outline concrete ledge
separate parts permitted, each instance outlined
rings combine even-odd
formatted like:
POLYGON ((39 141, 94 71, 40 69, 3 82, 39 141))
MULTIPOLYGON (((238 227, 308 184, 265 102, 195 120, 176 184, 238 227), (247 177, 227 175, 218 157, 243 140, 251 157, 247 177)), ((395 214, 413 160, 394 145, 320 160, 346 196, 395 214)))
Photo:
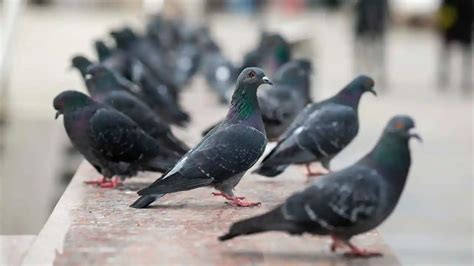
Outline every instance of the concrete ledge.
POLYGON ((277 204, 294 191, 302 188, 305 184, 303 178, 289 178, 291 172, 279 179, 267 179, 251 175, 246 176, 238 187, 238 195, 246 195, 248 199, 261 201, 264 205, 253 208, 238 208, 225 205, 223 199, 211 196, 211 190, 205 188, 183 193, 165 196, 154 208, 139 210, 127 207, 136 197, 134 190, 153 180, 157 176, 148 174, 128 181, 125 186, 118 190, 100 189, 84 185, 83 180, 99 177, 89 164, 83 163, 25 258, 24 263, 66 265, 98 265, 111 264, 115 265, 148 264, 173 265, 177 264, 188 265, 192 264, 211 265, 292 265, 309 264, 353 265, 354 263, 368 265, 399 265, 398 260, 376 231, 357 237, 356 242, 364 247, 382 251, 386 256, 367 260, 345 258, 339 254, 332 254, 329 250, 330 239, 310 236, 294 237, 281 233, 269 233, 241 238, 223 243, 218 242, 216 238, 228 229, 229 224, 239 219, 261 213, 277 204))

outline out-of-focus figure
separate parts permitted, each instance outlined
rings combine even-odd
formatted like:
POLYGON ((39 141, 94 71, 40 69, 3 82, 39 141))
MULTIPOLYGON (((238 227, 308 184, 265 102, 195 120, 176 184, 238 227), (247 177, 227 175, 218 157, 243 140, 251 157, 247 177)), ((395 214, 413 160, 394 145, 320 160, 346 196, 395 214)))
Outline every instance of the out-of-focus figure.
POLYGON ((472 0, 443 0, 439 10, 438 19, 438 25, 443 39, 441 48, 439 64, 438 89, 444 89, 448 86, 450 74, 449 76, 451 56, 453 45, 457 43, 461 46, 462 52, 462 77, 461 86, 464 93, 472 93, 472 66, 473 62, 472 51, 473 19, 474 10, 472 0))
POLYGON ((388 0, 358 0, 355 5, 355 16, 354 31, 355 35, 354 50, 354 70, 357 74, 364 73, 373 76, 377 84, 380 84, 380 89, 382 90, 386 89, 385 49, 385 34, 388 22, 389 14, 389 7, 388 0))

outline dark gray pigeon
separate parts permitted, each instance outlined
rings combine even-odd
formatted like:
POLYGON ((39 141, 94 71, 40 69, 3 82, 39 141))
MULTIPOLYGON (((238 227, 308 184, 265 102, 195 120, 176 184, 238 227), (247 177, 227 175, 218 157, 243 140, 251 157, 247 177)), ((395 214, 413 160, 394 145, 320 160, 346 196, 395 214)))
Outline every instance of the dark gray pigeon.
POLYGON ((260 40, 256 48, 245 55, 241 68, 250 67, 261 67, 272 76, 279 67, 291 60, 292 54, 291 46, 285 38, 281 34, 275 33, 266 32, 262 32, 260 40))
POLYGON ((271 141, 277 141, 281 134, 282 135, 303 108, 312 101, 310 95, 311 63, 307 60, 294 60, 285 64, 277 70, 273 78, 274 86, 262 88, 258 93, 258 98, 267 137, 271 141))
POLYGON ((142 99, 148 103, 155 110, 162 115, 164 119, 171 123, 181 126, 185 126, 190 120, 189 116, 182 108, 179 103, 179 96, 178 91, 172 89, 159 81, 153 74, 148 67, 139 61, 135 61, 132 70, 132 81, 140 86, 144 97, 142 99))
POLYGON ((141 197, 130 206, 136 208, 145 208, 153 202, 168 193, 190 190, 196 188, 210 186, 221 192, 213 194, 217 196, 223 196, 237 206, 254 206, 260 203, 245 202, 242 197, 234 196, 233 190, 247 170, 256 163, 258 159, 263 153, 267 142, 256 95, 257 88, 264 83, 271 84, 270 80, 266 77, 260 68, 247 68, 239 75, 228 113, 225 120, 217 127, 204 137, 202 141, 181 158, 179 162, 167 173, 158 179, 154 183, 138 192, 141 197))
POLYGON ((166 122, 131 92, 121 88, 113 71, 101 65, 93 65, 88 68, 86 79, 86 85, 93 100, 111 106, 126 115, 139 125, 146 133, 157 140, 160 145, 181 155, 187 152, 190 149, 172 133, 170 128, 166 122))
MULTIPOLYGON (((283 134, 299 113, 308 104, 312 102, 310 94, 311 64, 308 60, 301 59, 291 61, 280 67, 272 78, 274 86, 264 86, 258 91, 257 95, 261 111, 267 137, 269 141, 277 141, 279 137, 283 134)), ((219 124, 217 123, 203 131, 203 135, 207 134, 210 130, 219 124)))
POLYGON ((350 239, 354 236, 374 229, 390 215, 396 206, 404 188, 411 162, 409 146, 409 139, 413 137, 421 139, 418 135, 410 131, 414 126, 414 121, 409 117, 400 115, 391 119, 374 149, 355 164, 343 170, 331 173, 319 179, 303 191, 292 195, 282 204, 269 212, 259 216, 243 220, 232 225, 228 233, 218 238, 223 241, 239 236, 260 233, 270 231, 281 231, 297 235, 305 233, 317 235, 330 235, 333 240, 331 247, 332 252, 345 246, 349 247, 350 251, 347 255, 365 257, 380 255, 380 253, 360 249, 351 243, 350 239))
POLYGON ((148 36, 139 36, 130 28, 126 27, 121 30, 111 32, 111 36, 115 41, 118 48, 123 50, 132 56, 138 59, 149 68, 150 68, 155 76, 166 86, 174 90, 179 90, 178 85, 174 83, 173 76, 169 73, 173 73, 174 69, 164 50, 157 46, 148 36))
POLYGON ((112 108, 94 101, 85 94, 75 91, 64 91, 54 98, 53 106, 57 110, 56 119, 59 115, 64 114, 64 126, 73 145, 95 168, 104 178, 100 181, 94 181, 89 183, 97 183, 104 187, 113 187, 117 185, 116 178, 113 182, 107 181, 116 175, 122 178, 135 176, 138 171, 155 171, 164 172, 171 168, 179 159, 176 154, 162 147, 150 136, 143 131, 138 125, 125 115, 112 108))
POLYGON ((202 57, 200 69, 203 74, 208 85, 218 96, 221 103, 228 103, 232 89, 235 85, 235 81, 239 73, 237 68, 232 63, 229 59, 225 57, 215 42, 209 38, 202 41, 201 48, 202 57))
POLYGON ((354 139, 358 132, 359 127, 358 116, 358 107, 361 96, 365 92, 369 92, 376 93, 373 89, 374 81, 370 78, 366 76, 359 76, 350 83, 334 96, 321 102, 312 104, 303 109, 280 139, 276 147, 265 157, 260 166, 255 172, 263 176, 273 177, 281 173, 291 164, 306 164, 307 176, 313 176, 328 173, 330 160, 341 151, 354 139), (310 165, 313 162, 320 162, 323 166, 321 170, 316 172, 311 172, 310 165))
POLYGON ((102 40, 95 40, 94 45, 98 59, 101 64, 114 71, 118 73, 127 79, 131 80, 132 75, 132 71, 134 67, 135 59, 122 50, 108 47, 102 40))

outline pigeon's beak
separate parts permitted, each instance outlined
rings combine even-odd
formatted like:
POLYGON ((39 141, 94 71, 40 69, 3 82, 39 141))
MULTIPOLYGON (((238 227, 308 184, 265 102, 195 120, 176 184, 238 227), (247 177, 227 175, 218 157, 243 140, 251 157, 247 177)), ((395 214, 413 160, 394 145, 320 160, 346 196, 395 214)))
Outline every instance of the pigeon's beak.
POLYGON ((86 74, 84 78, 86 79, 84 80, 89 80, 93 77, 92 76, 91 74, 86 74))
POLYGON ((58 110, 56 113, 55 118, 56 120, 62 113, 62 112, 58 110))
POLYGON ((262 81, 266 84, 273 85, 273 83, 268 77, 264 76, 262 79, 262 81))
POLYGON ((418 140, 419 142, 423 142, 423 141, 420 135, 415 132, 411 131, 408 133, 408 134, 410 138, 414 138, 418 140))
POLYGON ((372 88, 368 91, 371 93, 375 96, 377 96, 377 93, 374 88, 372 88))

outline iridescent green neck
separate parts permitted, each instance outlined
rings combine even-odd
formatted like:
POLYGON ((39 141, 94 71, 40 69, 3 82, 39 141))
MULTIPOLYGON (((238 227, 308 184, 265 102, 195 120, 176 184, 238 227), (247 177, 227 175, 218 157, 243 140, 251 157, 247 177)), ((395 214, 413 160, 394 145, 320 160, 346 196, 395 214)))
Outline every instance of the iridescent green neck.
POLYGON ((386 132, 381 138, 372 152, 371 157, 377 168, 382 170, 390 174, 399 175, 403 175, 407 173, 411 163, 411 159, 410 154, 408 143, 408 139, 398 136, 386 132))
POLYGON ((230 108, 226 119, 235 120, 246 120, 250 118, 255 114, 259 114, 259 108, 256 93, 256 88, 248 88, 242 87, 244 88, 238 88, 234 94, 232 98, 230 108))

